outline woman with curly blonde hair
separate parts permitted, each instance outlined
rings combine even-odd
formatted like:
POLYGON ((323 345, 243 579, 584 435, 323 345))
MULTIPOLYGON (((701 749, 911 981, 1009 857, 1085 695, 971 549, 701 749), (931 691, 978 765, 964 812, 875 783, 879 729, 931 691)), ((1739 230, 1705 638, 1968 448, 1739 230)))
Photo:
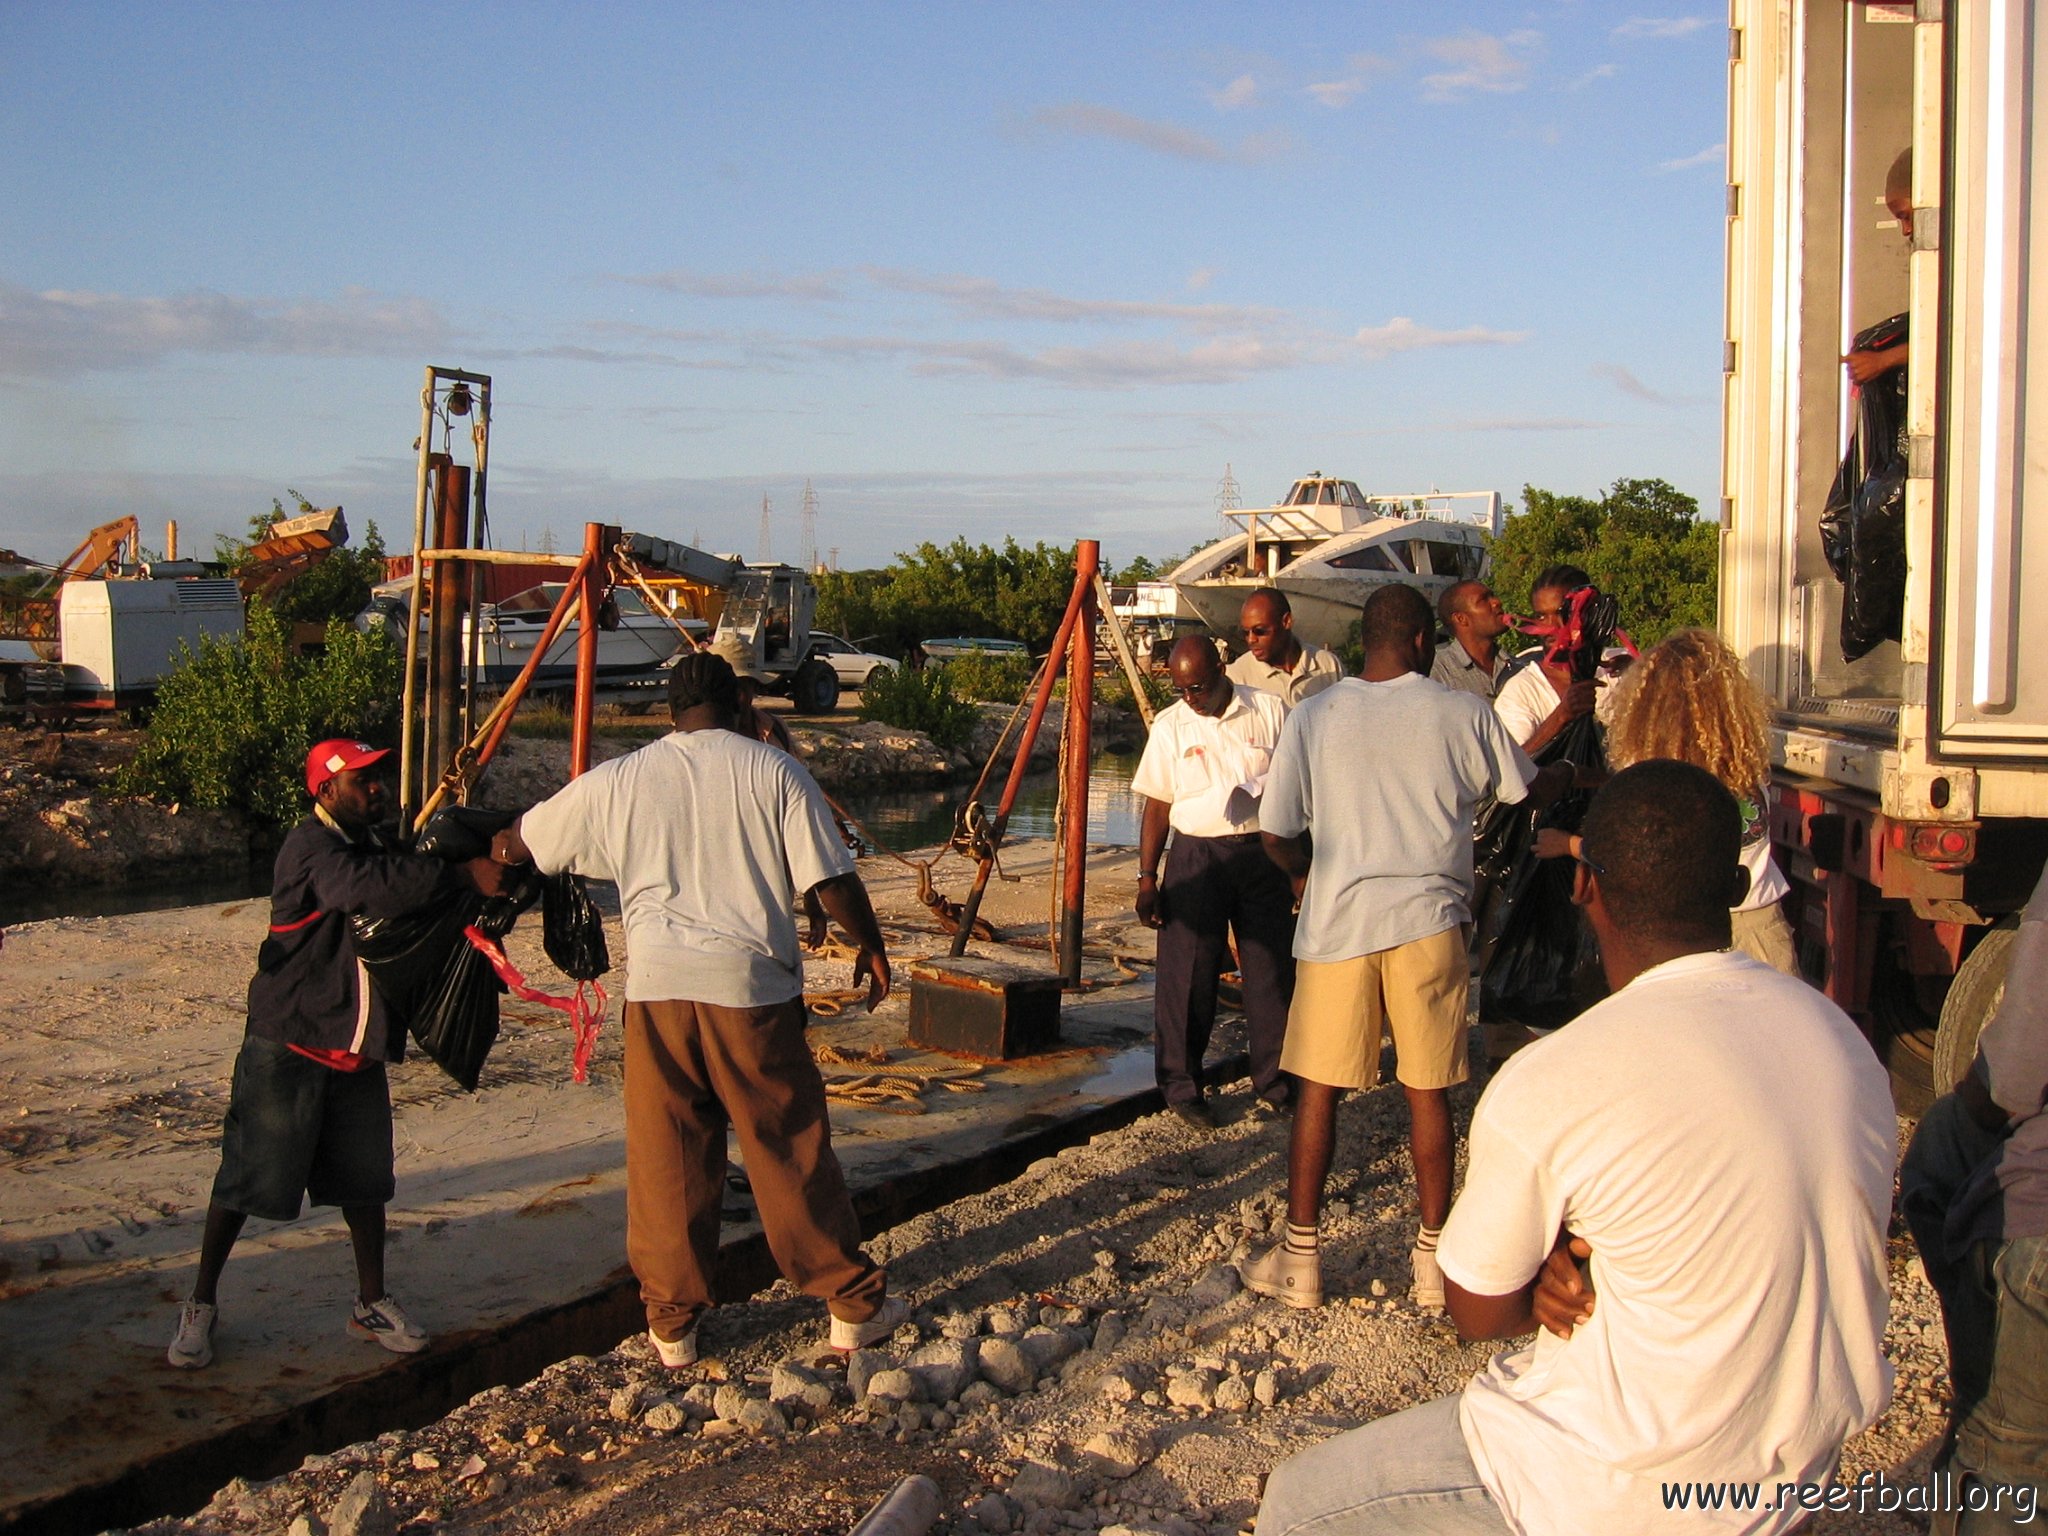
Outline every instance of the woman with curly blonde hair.
MULTIPOLYGON (((1781 904, 1790 887, 1772 856, 1764 805, 1770 765, 1765 701, 1731 648, 1713 631, 1695 628, 1675 632, 1631 666, 1616 689, 1606 745, 1610 765, 1616 770, 1652 758, 1676 759, 1707 770, 1735 796, 1744 814, 1743 861, 1750 874, 1750 892, 1732 914, 1733 948, 1787 973, 1799 974, 1794 942, 1781 904)), ((1539 855, 1577 852, 1555 834, 1539 835, 1539 855)))

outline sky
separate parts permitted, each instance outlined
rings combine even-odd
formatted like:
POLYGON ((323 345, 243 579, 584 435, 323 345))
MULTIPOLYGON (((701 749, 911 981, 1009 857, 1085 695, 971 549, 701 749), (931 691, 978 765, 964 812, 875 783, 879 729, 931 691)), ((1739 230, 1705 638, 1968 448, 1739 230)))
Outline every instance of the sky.
POLYGON ((1712 509, 1718 490, 1726 27, 1716 9, 1561 3, 742 5, 0 4, 0 372, 0 545, 53 561, 95 524, 133 512, 153 547, 174 517, 187 553, 294 491, 409 544, 422 368, 433 363, 492 376, 491 522, 500 547, 574 546, 594 520, 756 556, 764 495, 776 558, 799 558, 803 486, 816 492, 818 553, 857 569, 929 540, 1101 540, 1109 560, 1177 554, 1215 534, 1226 465, 1252 507, 1316 470, 1383 492, 1546 489, 1592 494, 1618 477, 1664 477, 1712 509))

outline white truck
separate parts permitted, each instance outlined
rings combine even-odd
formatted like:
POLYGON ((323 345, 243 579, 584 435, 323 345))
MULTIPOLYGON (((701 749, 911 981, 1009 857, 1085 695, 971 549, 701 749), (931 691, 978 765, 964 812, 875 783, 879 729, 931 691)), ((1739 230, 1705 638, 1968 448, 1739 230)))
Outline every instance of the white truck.
POLYGON ((1900 5, 1817 0, 1731 0, 1721 627, 1774 705, 1773 838, 1794 888, 1790 908, 1807 972, 1863 1024, 1891 1071, 1900 1107, 1912 1113, 1961 1073, 2001 979, 2012 927, 2048 856, 2048 305, 2031 305, 2029 276, 2048 253, 2048 109, 2048 8, 2027 0, 1921 0, 1900 5), (1904 590, 1900 637, 1847 662, 1838 638, 1844 590, 1822 556, 1819 523, 1847 443, 1853 407, 1843 356, 1857 332, 1902 311, 1910 325, 1905 390, 1904 590), (1888 170, 1911 148, 1911 238, 1883 203, 1888 170))

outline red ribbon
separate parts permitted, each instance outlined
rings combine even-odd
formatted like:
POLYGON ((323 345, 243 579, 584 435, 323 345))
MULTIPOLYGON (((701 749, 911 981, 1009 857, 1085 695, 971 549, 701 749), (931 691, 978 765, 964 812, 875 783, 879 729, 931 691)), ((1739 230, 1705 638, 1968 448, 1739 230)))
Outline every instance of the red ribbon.
POLYGON ((508 989, 524 1000, 564 1012, 575 1037, 573 1053, 573 1080, 579 1084, 587 1083, 587 1067, 608 1007, 608 996, 599 981, 579 981, 574 996, 561 996, 533 988, 496 942, 472 925, 463 930, 468 941, 482 954, 508 989), (596 995, 593 1007, 589 993, 596 995))

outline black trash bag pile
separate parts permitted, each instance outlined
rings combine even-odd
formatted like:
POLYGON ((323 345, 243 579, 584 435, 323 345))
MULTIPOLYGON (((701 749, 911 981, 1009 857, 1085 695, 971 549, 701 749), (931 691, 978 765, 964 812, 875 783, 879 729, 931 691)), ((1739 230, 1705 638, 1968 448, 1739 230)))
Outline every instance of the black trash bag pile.
POLYGON ((590 897, 583 877, 564 873, 544 878, 541 896, 543 920, 543 945, 548 958, 562 973, 579 982, 596 980, 610 969, 611 964, 600 915, 590 897))
MULTIPOLYGON (((1839 636, 1844 660, 1855 661, 1885 641, 1902 638, 1906 568, 1905 485, 1907 475, 1906 368, 1900 365, 1859 386, 1851 441, 1822 513, 1819 528, 1824 559, 1845 590, 1839 636)), ((1906 315, 1898 315, 1858 333, 1851 351, 1880 350, 1900 345, 1908 339, 1906 315)))
MULTIPOLYGON (((1498 883, 1481 931, 1487 937, 1480 983, 1480 1020, 1550 1030, 1570 1020, 1605 993, 1596 941, 1572 900, 1574 860, 1536 858, 1533 852, 1534 832, 1546 826, 1577 833, 1594 792, 1574 788, 1540 812, 1526 802, 1497 806, 1476 832, 1475 872, 1498 883)), ((1552 647, 1552 656, 1570 666, 1574 681, 1593 678, 1618 624, 1615 600, 1583 587, 1568 598, 1567 631, 1552 647)), ((1539 768, 1567 759, 1583 770, 1605 770, 1604 730, 1589 713, 1570 722, 1534 759, 1539 768)))
MULTIPOLYGON (((417 911, 385 919, 351 918, 352 942, 374 985, 422 1050, 465 1090, 475 1091, 483 1064, 499 1032, 498 999, 504 989, 486 959, 467 941, 463 930, 472 924, 489 937, 501 938, 540 894, 540 877, 528 870, 505 897, 487 898, 468 888, 417 911)), ((413 851, 450 862, 462 862, 488 854, 492 835, 511 821, 511 814, 456 806, 437 811, 422 830, 413 851)))

